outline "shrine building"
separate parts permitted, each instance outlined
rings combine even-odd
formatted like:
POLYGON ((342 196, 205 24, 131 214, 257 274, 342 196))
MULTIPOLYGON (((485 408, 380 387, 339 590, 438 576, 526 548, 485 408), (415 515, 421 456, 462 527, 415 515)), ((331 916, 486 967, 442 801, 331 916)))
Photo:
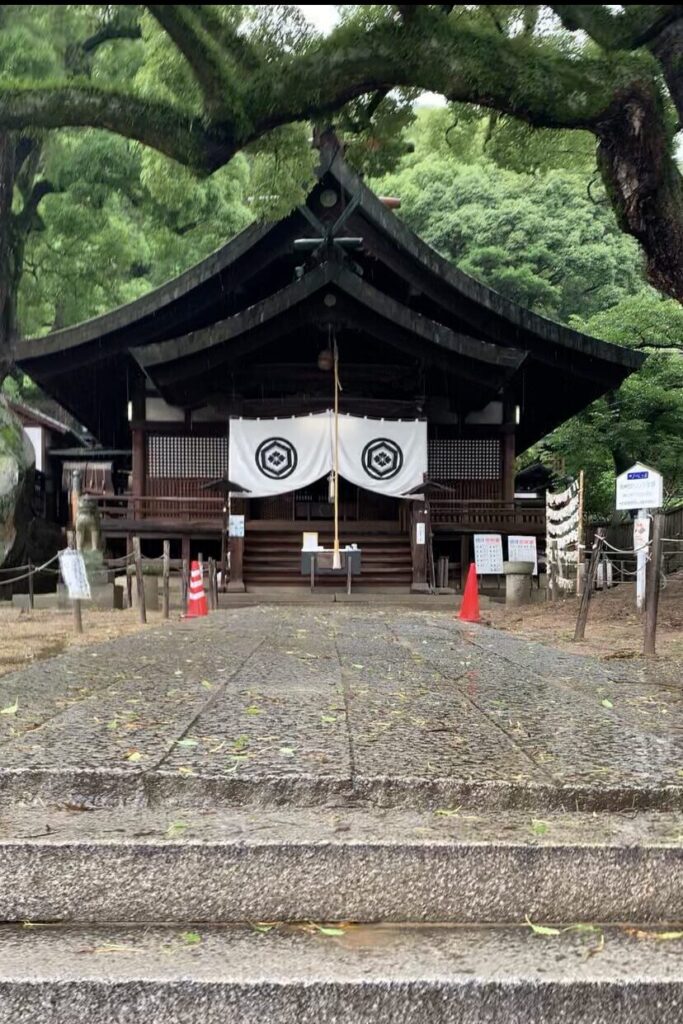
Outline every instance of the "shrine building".
POLYGON ((333 508, 330 477, 338 469, 339 540, 362 550, 361 588, 426 589, 433 580, 435 559, 447 554, 456 587, 471 556, 471 535, 484 532, 544 536, 545 506, 515 495, 515 457, 640 367, 642 354, 589 337, 523 309, 455 268, 415 235, 345 162, 338 140, 327 136, 321 145, 318 180, 304 204, 276 223, 254 224, 174 280, 109 313, 20 344, 18 366, 97 438, 101 449, 82 451, 83 464, 106 463, 106 471, 93 474, 108 550, 120 555, 138 534, 145 554, 158 554, 162 540, 171 539, 173 557, 194 557, 198 551, 218 555, 227 519, 228 489, 231 514, 244 516, 244 536, 230 537, 230 590, 308 586, 300 561, 303 532, 318 534, 320 545, 331 546, 333 508))

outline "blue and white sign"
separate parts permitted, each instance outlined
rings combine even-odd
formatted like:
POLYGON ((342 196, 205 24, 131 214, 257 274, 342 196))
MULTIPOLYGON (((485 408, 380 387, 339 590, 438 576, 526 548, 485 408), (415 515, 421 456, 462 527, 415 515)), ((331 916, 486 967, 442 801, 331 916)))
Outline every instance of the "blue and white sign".
POLYGON ((625 472, 618 476, 616 482, 616 510, 629 510, 645 508, 659 508, 663 502, 663 478, 659 472, 643 464, 637 463, 625 472))

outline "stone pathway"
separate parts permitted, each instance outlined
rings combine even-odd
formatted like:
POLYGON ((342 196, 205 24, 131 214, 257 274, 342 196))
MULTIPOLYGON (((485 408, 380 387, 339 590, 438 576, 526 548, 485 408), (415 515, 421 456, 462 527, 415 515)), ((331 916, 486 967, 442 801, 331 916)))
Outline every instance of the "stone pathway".
POLYGON ((78 648, 0 679, 0 789, 10 796, 113 801, 155 786, 164 794, 221 786, 234 797, 264 790, 307 803, 312 793, 397 802, 420 787, 424 800, 481 799, 516 807, 526 792, 545 793, 549 804, 581 799, 583 806, 659 806, 660 800, 676 800, 683 781, 683 686, 660 669, 639 663, 619 664, 574 656, 482 627, 462 626, 449 616, 394 609, 332 607, 257 607, 218 612, 199 622, 173 623, 91 648, 78 648))

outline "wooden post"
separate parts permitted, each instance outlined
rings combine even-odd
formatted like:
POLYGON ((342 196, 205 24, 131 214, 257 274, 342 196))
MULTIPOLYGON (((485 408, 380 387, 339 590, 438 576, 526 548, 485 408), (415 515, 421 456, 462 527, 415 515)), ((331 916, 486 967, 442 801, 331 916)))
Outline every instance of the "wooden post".
POLYGON ((146 436, 144 430, 134 427, 131 431, 132 451, 132 479, 133 519, 143 518, 144 513, 142 500, 146 485, 146 436))
POLYGON ((429 535, 428 509, 422 502, 412 502, 411 531, 412 579, 410 593, 427 593, 431 590, 427 578, 428 566, 428 560, 427 545, 431 543, 431 539, 429 535))
POLYGON ((557 571, 554 561, 548 563, 548 598, 551 602, 555 602, 557 599, 557 579, 556 575, 557 571))
POLYGON ((604 531, 599 528, 594 541, 588 571, 584 582, 579 609, 574 637, 574 641, 584 640, 589 603, 594 585, 597 572, 597 568, 604 542, 604 531))
POLYGON ((581 470, 579 476, 579 498, 577 532, 577 569, 576 590, 577 596, 581 596, 583 592, 582 583, 585 572, 585 534, 583 522, 584 506, 584 471, 581 470))
POLYGON ((645 656, 654 657, 656 652, 655 648, 659 597, 661 583, 662 561, 662 539, 664 520, 663 514, 657 513, 652 516, 652 532, 650 552, 650 559, 647 565, 646 592, 646 607, 643 652, 645 656))
POLYGON ((34 610, 34 590, 33 567, 30 557, 28 560, 28 585, 29 607, 30 612, 34 610))
POLYGON ((222 533, 221 540, 221 590, 225 593, 227 585, 227 553, 228 539, 227 535, 229 527, 229 523, 227 502, 230 498, 226 497, 226 504, 223 509, 222 533))
POLYGON ((163 619, 169 619, 170 609, 170 541, 166 540, 163 543, 163 619))
POLYGON ((189 579, 189 562, 187 558, 182 558, 181 596, 182 614, 185 614, 187 610, 189 579))
MULTIPOLYGON (((72 602, 74 618, 74 627, 76 634, 83 634, 82 616, 81 603, 80 599, 74 599, 72 602)), ((75 538, 75 533, 72 531, 67 531, 67 543, 69 548, 73 549, 76 547, 75 538)))
POLYGON ((244 592, 246 589, 243 578, 243 562, 245 537, 229 537, 230 563, 230 578, 227 588, 229 592, 244 592))
POLYGON ((144 585, 140 544, 140 538, 136 536, 133 539, 137 593, 140 622, 144 624, 147 622, 145 601, 144 585))
POLYGON ((212 557, 209 557, 208 562, 207 584, 208 600, 208 606, 210 611, 216 610, 215 609, 214 578, 214 561, 212 557))
POLYGON ((214 593, 214 606, 217 610, 219 607, 219 596, 218 573, 218 565, 214 559, 213 571, 214 593))
POLYGON ((461 536, 460 553, 460 590, 463 594, 469 569, 470 549, 470 534, 463 533, 461 536))
POLYGON ((130 556, 133 552, 133 547, 131 535, 127 535, 126 542, 126 557, 127 559, 125 565, 126 582, 127 600, 128 608, 132 609, 132 566, 130 562, 130 556))
POLYGON ((189 568, 189 566, 191 555, 191 539, 189 535, 183 535, 181 541, 181 559, 187 562, 189 568))
POLYGON ((515 460, 516 439, 515 436, 515 425, 512 423, 505 426, 501 441, 502 455, 501 459, 503 480, 502 483, 502 499, 507 504, 514 504, 515 460))

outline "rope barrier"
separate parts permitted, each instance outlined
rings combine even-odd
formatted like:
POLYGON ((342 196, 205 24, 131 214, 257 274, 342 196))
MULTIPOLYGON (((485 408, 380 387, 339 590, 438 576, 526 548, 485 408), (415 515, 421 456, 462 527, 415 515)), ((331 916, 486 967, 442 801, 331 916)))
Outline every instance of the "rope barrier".
POLYGON ((134 558, 134 553, 130 552, 132 553, 116 558, 110 559, 105 560, 108 567, 114 567, 119 563, 122 565, 128 562, 131 562, 134 558))
POLYGON ((627 570, 621 567, 620 566, 618 570, 621 575, 635 576, 634 577, 638 575, 638 570, 627 570))
POLYGON ((637 548, 631 549, 620 549, 613 546, 607 541, 603 539, 604 544, 610 551, 625 555, 635 555, 640 552, 648 549, 651 545, 651 541, 646 542, 645 544, 637 548))
POLYGON ((58 559, 59 555, 57 554, 42 565, 34 568, 30 572, 14 578, 2 582, 1 586, 8 586, 13 584, 30 578, 38 573, 43 571, 56 560, 58 559))

